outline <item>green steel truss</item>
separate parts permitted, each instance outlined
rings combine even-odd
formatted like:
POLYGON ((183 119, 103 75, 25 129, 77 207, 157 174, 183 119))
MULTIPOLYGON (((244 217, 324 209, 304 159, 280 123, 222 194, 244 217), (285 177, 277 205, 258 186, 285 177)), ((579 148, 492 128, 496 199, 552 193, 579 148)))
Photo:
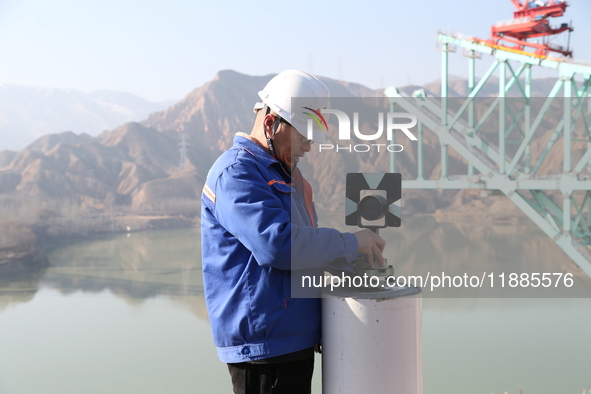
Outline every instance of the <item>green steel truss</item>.
MULTIPOLYGON (((405 97, 394 87, 386 88, 385 93, 390 100, 391 112, 401 109, 418 116, 417 179, 403 181, 403 188, 430 189, 478 189, 499 190, 512 201, 535 223, 564 250, 587 275, 591 276, 591 167, 591 65, 562 59, 537 57, 491 47, 478 40, 443 34, 438 35, 442 51, 441 98, 427 98, 423 91, 417 91, 410 97, 405 97), (459 101, 448 98, 449 83, 448 54, 461 46, 468 55, 468 97, 459 101), (424 127, 438 136, 441 147, 441 169, 439 179, 427 179, 424 174, 423 147, 424 127), (533 65, 558 70, 558 79, 548 96, 537 100, 544 103, 535 109, 531 95, 533 65), (478 53, 493 55, 495 60, 478 83, 475 77, 475 60, 478 53), (466 174, 448 174, 449 147, 467 162, 466 174), (476 101, 483 87, 488 82, 497 70, 499 90, 497 97, 476 101), (494 117, 498 133, 493 140, 483 132, 483 126, 494 117), (531 146, 536 139, 546 144, 541 154, 532 157, 531 146), (545 118, 549 113, 554 122, 550 130, 545 118), (556 168, 557 155, 561 156, 561 168, 556 168), (519 97, 508 97, 509 91, 518 92, 519 97)), ((391 171, 396 172, 395 153, 391 154, 391 171)))

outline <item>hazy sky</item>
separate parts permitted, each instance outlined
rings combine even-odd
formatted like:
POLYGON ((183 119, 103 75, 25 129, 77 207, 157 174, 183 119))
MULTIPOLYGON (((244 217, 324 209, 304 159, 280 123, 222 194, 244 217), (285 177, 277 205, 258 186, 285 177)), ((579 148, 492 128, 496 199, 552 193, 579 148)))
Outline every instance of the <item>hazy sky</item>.
MULTIPOLYGON (((100 0, 92 1, 64 0, 0 0, 0 82, 15 84, 75 89, 87 92, 100 89, 127 91, 151 100, 178 99, 214 77, 219 70, 230 69, 252 75, 263 75, 289 68, 297 68, 324 76, 356 82, 375 88, 391 85, 421 84, 440 78, 440 53, 436 48, 436 35, 438 30, 488 38, 491 24, 496 21, 511 19, 514 8, 510 0, 314 1, 282 2, 155 0, 100 0)), ((554 20, 554 24, 572 21, 576 29, 570 40, 577 59, 591 61, 591 0, 571 0, 565 18, 554 20)), ((467 75, 467 62, 460 52, 451 56, 452 73, 459 75, 467 75)), ((483 59, 477 66, 477 73, 484 73, 487 61, 483 59)), ((554 75, 536 70, 533 76, 554 75)), ((565 34, 555 43, 567 43, 565 34)))

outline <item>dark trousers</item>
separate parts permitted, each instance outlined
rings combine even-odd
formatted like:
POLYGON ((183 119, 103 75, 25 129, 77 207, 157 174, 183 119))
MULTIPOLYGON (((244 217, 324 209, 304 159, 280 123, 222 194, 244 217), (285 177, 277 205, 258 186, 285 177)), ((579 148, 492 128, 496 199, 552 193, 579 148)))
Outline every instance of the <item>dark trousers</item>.
POLYGON ((232 379, 233 389, 235 394, 311 394, 311 381, 314 368, 314 353, 312 356, 302 360, 298 360, 279 363, 264 364, 240 363, 228 364, 228 368, 232 379))

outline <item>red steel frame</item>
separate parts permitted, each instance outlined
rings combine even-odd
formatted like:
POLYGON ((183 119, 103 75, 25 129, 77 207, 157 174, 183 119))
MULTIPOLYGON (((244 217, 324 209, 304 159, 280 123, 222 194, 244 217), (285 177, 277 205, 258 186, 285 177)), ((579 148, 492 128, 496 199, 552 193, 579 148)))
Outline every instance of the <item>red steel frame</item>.
POLYGON ((511 0, 517 9, 514 13, 514 19, 506 23, 493 25, 491 29, 491 39, 484 41, 489 45, 503 49, 524 51, 528 48, 532 48, 534 56, 545 58, 550 51, 559 53, 568 57, 572 57, 572 52, 569 48, 553 47, 548 44, 542 44, 534 42, 528 42, 527 39, 538 37, 544 37, 558 34, 567 31, 573 31, 573 28, 563 23, 559 28, 551 28, 547 18, 563 16, 568 5, 564 0, 535 1, 531 0, 525 0, 522 4, 520 0, 511 0), (503 41, 510 44, 514 44, 514 46, 504 45, 503 41))

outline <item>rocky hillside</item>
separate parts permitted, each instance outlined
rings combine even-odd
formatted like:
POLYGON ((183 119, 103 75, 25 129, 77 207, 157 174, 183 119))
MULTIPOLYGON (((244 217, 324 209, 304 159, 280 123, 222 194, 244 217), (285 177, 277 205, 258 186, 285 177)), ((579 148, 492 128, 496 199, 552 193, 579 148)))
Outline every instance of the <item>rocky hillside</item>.
POLYGON ((112 131, 102 138, 97 138, 69 133, 56 134, 44 137, 32 144, 28 148, 13 155, 12 160, 0 172, 0 176, 3 195, 20 194, 41 199, 58 200, 71 199, 79 201, 81 207, 103 211, 109 208, 117 207, 122 211, 149 209, 153 208, 146 205, 146 191, 156 189, 154 181, 163 189, 156 192, 148 192, 152 197, 151 202, 157 203, 158 195, 164 194, 176 198, 183 197, 195 198, 196 189, 190 194, 178 193, 178 187, 168 187, 173 184, 183 183, 194 184, 195 170, 188 167, 182 170, 179 169, 178 146, 177 136, 159 132, 137 123, 128 123, 112 131))

